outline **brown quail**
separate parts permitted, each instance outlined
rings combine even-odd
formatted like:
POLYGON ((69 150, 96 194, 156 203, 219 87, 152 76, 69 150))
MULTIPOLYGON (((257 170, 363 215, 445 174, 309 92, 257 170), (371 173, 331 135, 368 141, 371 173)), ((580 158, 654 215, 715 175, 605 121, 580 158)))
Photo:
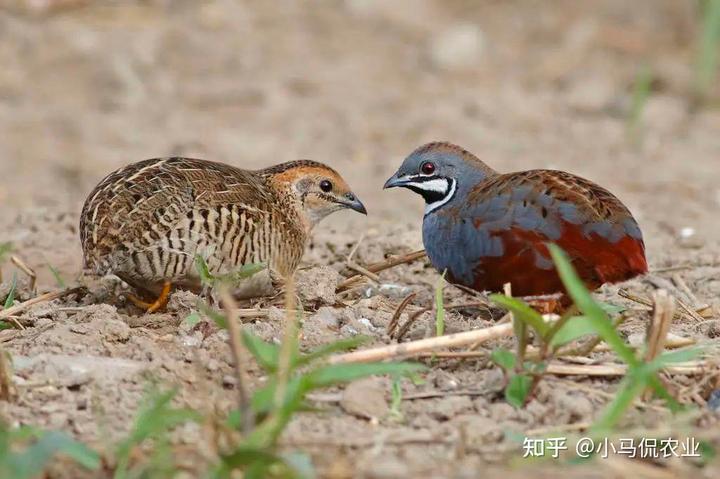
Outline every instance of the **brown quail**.
MULTIPOLYGON (((151 312, 165 305, 171 284, 196 291, 201 288, 201 279, 195 267, 196 255, 203 256, 212 274, 229 273, 248 263, 265 263, 271 280, 281 280, 293 274, 299 263, 314 226, 327 215, 346 208, 366 214, 366 209, 337 172, 322 163, 306 160, 290 162, 255 171, 245 170, 228 165, 204 160, 175 157, 146 160, 126 166, 110 174, 97 185, 85 201, 80 218, 80 233, 86 268, 99 275, 114 274, 136 289, 161 297, 152 304, 142 304, 151 312)), ((251 290, 245 296, 254 296, 251 290)))

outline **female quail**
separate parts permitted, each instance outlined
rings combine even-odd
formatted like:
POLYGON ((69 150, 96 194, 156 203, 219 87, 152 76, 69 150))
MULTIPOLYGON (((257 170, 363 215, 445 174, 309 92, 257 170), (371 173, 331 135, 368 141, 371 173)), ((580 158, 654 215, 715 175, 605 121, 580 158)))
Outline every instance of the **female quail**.
POLYGON ((407 157, 399 169, 385 184, 385 188, 406 187, 421 195, 426 201, 423 229, 423 241, 432 264, 440 271, 446 271, 449 281, 480 291, 502 291, 504 283, 511 283, 513 293, 518 296, 538 296, 565 292, 562 283, 554 268, 546 244, 553 241, 566 251, 581 278, 591 290, 605 283, 619 282, 647 272, 647 265, 641 231, 628 209, 609 191, 585 179, 565 172, 552 170, 533 170, 503 174, 498 173, 467 151, 451 143, 435 142, 420 147, 407 157))
POLYGON ((229 165, 190 158, 159 158, 131 164, 110 174, 98 184, 85 201, 80 220, 80 234, 86 267, 101 275, 113 273, 135 288, 160 296, 153 304, 142 304, 151 312, 164 306, 171 284, 194 290, 200 289, 200 278, 195 266, 196 254, 204 258, 211 273, 220 274, 231 272, 248 263, 266 263, 272 279, 281 279, 292 275, 299 263, 313 227, 328 214, 347 208, 366 214, 365 208, 338 173, 324 164, 306 160, 290 162, 256 171, 243 170, 229 165))

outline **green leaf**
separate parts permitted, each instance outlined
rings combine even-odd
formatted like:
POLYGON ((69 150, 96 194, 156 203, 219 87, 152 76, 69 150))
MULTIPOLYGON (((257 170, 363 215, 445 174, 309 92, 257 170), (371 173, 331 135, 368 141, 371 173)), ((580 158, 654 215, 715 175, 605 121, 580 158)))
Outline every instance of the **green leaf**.
POLYGON ((249 263, 243 265, 238 269, 229 273, 218 276, 216 279, 234 284, 251 277, 267 268, 266 263, 249 263))
POLYGON ((620 420, 624 414, 632 405, 635 399, 645 390, 648 385, 648 376, 643 374, 634 374, 631 370, 621 383, 619 389, 615 394, 612 402, 608 405, 601 418, 592 426, 591 430, 598 433, 610 431, 620 420))
POLYGON ((714 459, 717 457, 717 451, 711 442, 702 439, 699 443, 699 452, 701 456, 701 464, 706 465, 710 463, 714 459))
POLYGON ((200 311, 211 319, 215 322, 217 326, 223 329, 227 329, 227 320, 225 316, 212 308, 208 305, 202 301, 198 301, 198 307, 200 311))
POLYGON ((658 362, 660 368, 672 363, 685 362, 690 361, 700 356, 703 352, 705 348, 697 347, 688 348, 678 349, 674 351, 665 352, 659 355, 652 363, 658 362))
POLYGON ((242 330, 242 336, 243 342, 248 350, 253 356, 261 367, 268 372, 274 372, 277 370, 280 351, 279 346, 265 342, 265 341, 246 330, 242 330))
POLYGON ((609 315, 616 315, 621 313, 627 310, 627 308, 621 305, 617 305, 610 303, 601 301, 597 301, 597 304, 609 315))
POLYGON ((167 439, 169 432, 178 426, 187 422, 200 420, 200 415, 194 411, 182 408, 173 408, 170 403, 176 394, 176 390, 160 391, 153 388, 144 398, 129 435, 119 443, 116 451, 117 465, 115 473, 115 479, 127 477, 131 454, 134 448, 146 440, 153 439, 162 441, 167 439))
POLYGON ((60 432, 52 431, 43 438, 55 448, 57 452, 67 456, 87 469, 94 470, 99 469, 101 462, 99 454, 80 442, 76 441, 64 433, 60 432))
POLYGON ((216 278, 210 273, 209 268, 205 259, 201 255, 197 254, 195 257, 195 266, 201 280, 201 283, 205 285, 212 285, 216 278))
POLYGON ((508 403, 517 408, 522 408, 525 403, 533 381, 531 377, 525 374, 516 374, 511 377, 505 391, 505 398, 508 403))
MULTIPOLYGON (((596 332, 616 353, 629 366, 628 377, 638 375, 638 371, 643 365, 635 355, 632 349, 623 341, 605 312, 592 297, 575 271, 565 253, 556 244, 549 244, 548 247, 555 263, 559 275, 568 293, 576 305, 592 324, 596 332)), ((659 397, 665 400, 671 411, 678 412, 682 407, 668 392, 659 379, 654 374, 647 378, 641 375, 642 379, 650 386, 659 397)), ((629 401, 624 395, 621 399, 616 396, 616 402, 627 409, 632 403, 632 397, 629 401)), ((622 414, 623 410, 608 409, 608 415, 614 421, 620 420, 618 414, 622 414)), ((634 387, 625 395, 635 391, 634 387)), ((612 421, 605 419, 605 424, 612 421)))
POLYGON ((519 319, 526 323, 536 331, 540 336, 544 337, 549 330, 549 326, 545 322, 542 316, 528 305, 521 300, 503 295, 497 294, 493 294, 489 296, 492 301, 510 311, 519 319))
POLYGON ((593 325, 597 334, 630 366, 637 366, 640 362, 635 356, 631 348, 622 340, 604 311, 595 301, 576 273, 565 253, 556 244, 549 244, 548 247, 555 263, 559 275, 565 287, 575 304, 593 325))
POLYGON ((548 364, 543 361, 537 362, 527 361, 523 363, 524 370, 530 373, 537 374, 543 374, 547 369, 548 364))
POLYGON ((0 459, 0 463, 7 461, 6 465, 10 472, 9 477, 18 478, 31 478, 40 475, 53 457, 57 454, 62 454, 66 455, 87 469, 96 470, 100 467, 100 459, 98 454, 61 432, 52 431, 45 433, 37 433, 37 441, 21 452, 13 453, 4 460, 0 459))
POLYGON ((402 400, 403 398, 403 393, 401 381, 401 377, 394 377, 391 387, 391 397, 390 416, 396 420, 400 421, 403 419, 403 415, 401 411, 402 400))
POLYGON ((265 465, 269 465, 275 463, 282 463, 283 461, 281 457, 264 449, 253 447, 243 447, 241 446, 233 450, 230 454, 221 456, 223 462, 229 469, 237 469, 247 465, 260 463, 265 465))
POLYGON ((567 344, 584 336, 591 335, 596 333, 596 329, 593 321, 584 316, 576 316, 568 319, 566 323, 554 334, 549 344, 554 347, 558 347, 567 344))
POLYGON ((511 352, 502 348, 498 348, 500 349, 496 349, 492 352, 490 357, 493 362, 506 371, 512 371, 516 364, 516 359, 515 355, 511 352))
POLYGON ((199 313, 195 311, 194 311, 186 317, 184 321, 188 326, 192 328, 196 325, 201 321, 201 317, 199 313))

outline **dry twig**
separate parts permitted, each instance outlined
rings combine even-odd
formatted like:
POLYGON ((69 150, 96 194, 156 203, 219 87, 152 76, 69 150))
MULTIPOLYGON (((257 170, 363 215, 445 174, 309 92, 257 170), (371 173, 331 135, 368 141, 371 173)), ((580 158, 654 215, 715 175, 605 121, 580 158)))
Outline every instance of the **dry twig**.
POLYGON ((698 299, 695 295, 690 289, 684 280, 679 274, 676 273, 671 276, 673 281, 679 290, 683 292, 687 297, 690 301, 693 308, 697 308, 699 305, 698 299))
POLYGON ((227 313, 227 327, 229 334, 229 342, 233 357, 236 372, 240 415, 242 423, 242 431, 245 436, 249 435, 254 426, 255 420, 246 386, 247 382, 247 376, 244 368, 245 360, 241 328, 238 316, 238 309, 234 299, 226 287, 221 287, 220 291, 220 295, 227 313))
POLYGON ((395 330, 397 326, 402 313, 409 304, 415 297, 418 294, 414 292, 406 296, 398 306, 395 311, 390 321, 387 326, 386 330, 388 335, 392 337, 395 330))
POLYGON ((284 335, 280 346, 280 350, 278 359, 277 384, 275 393, 274 402, 277 408, 281 407, 283 402, 290 377, 293 349, 298 340, 299 328, 297 318, 289 311, 296 311, 297 304, 297 300, 295 296, 295 287, 292 276, 286 280, 285 289, 285 307, 287 314, 284 335))
MULTIPOLYGON (((699 322, 703 321, 705 318, 701 313, 706 314, 709 310, 710 318, 712 315, 712 310, 706 305, 701 306, 697 310, 690 308, 687 304, 677 299, 677 304, 693 319, 699 322)), ((650 299, 632 294, 626 290, 621 289, 617 292, 622 297, 651 308, 653 307, 653 303, 650 299)), ((674 315, 674 319, 682 319, 682 314, 676 311, 674 315)))
POLYGON ((654 292, 654 307, 653 316, 647 330, 646 337, 647 349, 645 355, 645 361, 650 362, 656 358, 664 349, 667 336, 672 320, 674 314, 675 306, 673 299, 666 290, 661 290, 654 292))
POLYGON ((511 324, 503 324, 487 328, 425 339, 398 344, 363 350, 333 356, 329 359, 331 364, 344 363, 360 363, 416 356, 421 353, 429 352, 444 348, 462 346, 479 342, 483 342, 511 335, 513 331, 511 324))
MULTIPOLYGON (((627 371, 627 367, 622 364, 609 363, 589 365, 579 365, 554 362, 549 364, 546 370, 547 374, 562 375, 604 376, 624 376, 627 371)), ((684 363, 677 363, 662 370, 670 374, 687 375, 692 376, 706 373, 708 369, 714 365, 700 361, 684 363)))
POLYGON ((30 290, 34 292, 36 283, 37 276, 34 270, 28 266, 25 262, 16 255, 11 255, 11 261, 13 264, 30 278, 30 290))
POLYGON ((6 353, 4 349, 0 347, 0 400, 9 400, 15 397, 16 391, 12 379, 12 369, 6 353))
MULTIPOLYGON (((371 273, 378 273, 381 271, 392 268, 401 264, 409 263, 425 256, 425 250, 421 250, 403 255, 391 257, 382 262, 372 264, 364 268, 371 273)), ((367 276, 360 274, 351 277, 342 282, 337 288, 338 292, 344 291, 349 287, 357 283, 367 276)))
POLYGON ((424 308, 415 312, 409 316, 407 321, 400 327, 395 337, 395 338, 399 343, 405 335, 409 330, 412 325, 418 320, 421 315, 429 311, 432 311, 432 307, 424 308))
POLYGON ((0 311, 0 319, 5 319, 23 312, 31 306, 43 302, 50 301, 64 297, 84 290, 86 288, 82 287, 77 287, 69 288, 58 291, 46 293, 6 309, 0 311))

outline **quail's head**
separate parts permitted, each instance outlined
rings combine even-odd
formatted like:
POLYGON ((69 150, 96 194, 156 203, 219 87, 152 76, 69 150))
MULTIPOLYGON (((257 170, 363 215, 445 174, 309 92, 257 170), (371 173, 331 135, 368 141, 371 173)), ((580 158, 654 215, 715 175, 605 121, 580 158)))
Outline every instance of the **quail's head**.
POLYGON ((426 203, 426 215, 432 212, 451 201, 457 193, 477 183, 486 177, 496 173, 492 169, 472 154, 457 145, 445 142, 433 142, 422 146, 413 151, 403 162, 395 174, 387 180, 383 188, 402 187, 407 188, 422 196, 426 203))
POLYGON ((345 209, 353 210, 363 214, 367 214, 366 208, 356 195, 352 192, 348 184, 336 171, 324 164, 306 160, 285 164, 286 168, 272 176, 273 182, 287 188, 312 226, 333 212, 345 209))

